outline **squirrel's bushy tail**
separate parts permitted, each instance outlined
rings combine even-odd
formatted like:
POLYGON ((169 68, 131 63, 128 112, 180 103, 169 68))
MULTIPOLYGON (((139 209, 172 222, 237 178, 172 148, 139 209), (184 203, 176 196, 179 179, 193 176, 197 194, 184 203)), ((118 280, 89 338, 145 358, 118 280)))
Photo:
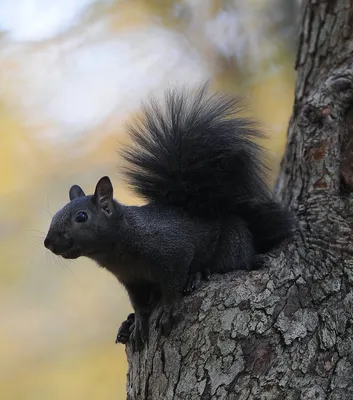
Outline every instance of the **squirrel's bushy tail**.
POLYGON ((237 99, 218 94, 210 94, 207 84, 194 91, 185 89, 166 91, 165 104, 159 104, 154 100, 143 107, 143 117, 133 126, 128 127, 134 144, 123 151, 123 156, 128 163, 125 171, 130 185, 139 195, 148 200, 182 208, 191 215, 206 218, 214 218, 238 211, 240 205, 254 200, 258 203, 265 202, 270 198, 266 177, 266 167, 261 146, 254 142, 262 136, 254 121, 240 116, 241 108, 237 99))

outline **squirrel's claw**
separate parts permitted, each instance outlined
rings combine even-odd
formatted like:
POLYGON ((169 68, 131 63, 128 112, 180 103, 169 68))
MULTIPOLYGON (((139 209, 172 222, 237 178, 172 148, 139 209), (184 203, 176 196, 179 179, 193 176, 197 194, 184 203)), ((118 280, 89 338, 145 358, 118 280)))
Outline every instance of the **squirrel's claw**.
POLYGON ((199 289, 201 287, 202 281, 209 281, 210 279, 211 273, 209 269, 207 269, 202 272, 197 272, 190 275, 187 282, 183 292, 185 294, 183 295, 188 295, 199 289))
POLYGON ((200 286, 202 277, 200 272, 196 272, 196 273, 190 275, 187 282, 183 292, 186 295, 190 294, 197 290, 200 286))
POLYGON ((133 313, 129 314, 126 320, 122 322, 122 323, 118 331, 115 343, 120 343, 125 344, 127 343, 129 339, 131 334, 135 327, 135 315, 136 314, 133 313))

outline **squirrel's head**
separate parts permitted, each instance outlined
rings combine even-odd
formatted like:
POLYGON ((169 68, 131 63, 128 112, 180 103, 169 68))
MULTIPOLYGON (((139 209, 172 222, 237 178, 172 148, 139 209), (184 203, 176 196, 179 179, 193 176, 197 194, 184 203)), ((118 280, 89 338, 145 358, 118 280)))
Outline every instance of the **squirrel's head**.
POLYGON ((69 193, 70 202, 55 214, 53 218, 47 235, 44 242, 45 247, 55 254, 68 259, 73 259, 83 256, 88 256, 111 244, 112 232, 116 232, 117 221, 121 216, 120 206, 113 198, 113 187, 108 177, 103 177, 98 181, 94 194, 86 196, 82 189, 77 185, 71 187, 69 193))

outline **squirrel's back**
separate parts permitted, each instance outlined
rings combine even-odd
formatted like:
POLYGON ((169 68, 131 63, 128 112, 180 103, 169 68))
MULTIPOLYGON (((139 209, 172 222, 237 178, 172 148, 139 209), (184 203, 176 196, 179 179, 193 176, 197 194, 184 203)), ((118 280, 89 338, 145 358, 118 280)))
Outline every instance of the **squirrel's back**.
POLYGON ((240 116, 241 109, 237 99, 218 94, 210 94, 207 84, 196 90, 178 89, 166 91, 165 104, 159 104, 153 99, 143 107, 143 117, 133 126, 128 127, 134 144, 123 151, 123 156, 128 163, 125 171, 129 182, 134 191, 147 200, 180 207, 192 215, 211 218, 234 212, 240 204, 256 199, 261 202, 270 196, 266 179, 266 168, 263 155, 263 149, 254 141, 263 136, 253 120, 240 116))

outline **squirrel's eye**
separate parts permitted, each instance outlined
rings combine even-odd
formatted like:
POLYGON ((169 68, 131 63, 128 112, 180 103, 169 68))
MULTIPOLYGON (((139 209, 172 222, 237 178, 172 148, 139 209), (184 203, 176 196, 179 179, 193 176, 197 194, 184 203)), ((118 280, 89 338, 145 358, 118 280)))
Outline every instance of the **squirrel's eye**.
POLYGON ((83 222, 87 221, 88 217, 87 213, 82 211, 77 213, 75 218, 76 222, 83 222))

